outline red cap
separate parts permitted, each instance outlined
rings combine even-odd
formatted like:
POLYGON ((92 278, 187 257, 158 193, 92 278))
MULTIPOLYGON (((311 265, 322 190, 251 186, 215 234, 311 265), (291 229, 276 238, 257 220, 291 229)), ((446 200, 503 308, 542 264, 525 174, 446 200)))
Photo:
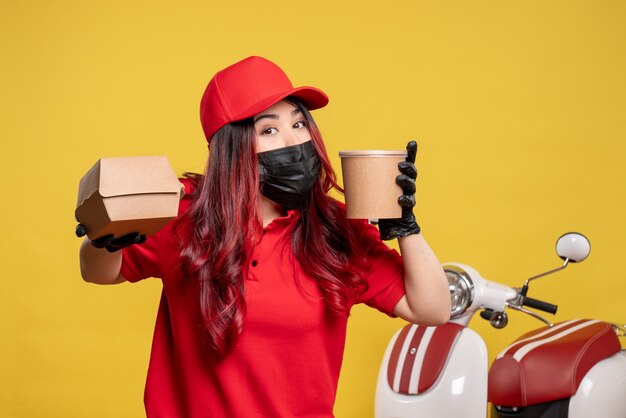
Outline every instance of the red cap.
POLYGON ((301 100, 309 110, 317 109, 325 106, 329 100, 326 94, 317 88, 306 86, 295 88, 282 69, 270 61, 261 57, 253 56, 236 63, 218 72, 210 81, 203 95, 200 106, 200 117, 206 140, 210 141, 214 134, 226 124, 247 119, 267 109, 289 95, 301 100))

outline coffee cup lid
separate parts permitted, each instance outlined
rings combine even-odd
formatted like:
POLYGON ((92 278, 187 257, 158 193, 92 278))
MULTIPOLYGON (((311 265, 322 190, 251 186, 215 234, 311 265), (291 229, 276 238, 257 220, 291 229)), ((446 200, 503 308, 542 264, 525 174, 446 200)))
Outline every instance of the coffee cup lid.
POLYGON ((347 150, 343 151, 339 151, 339 157, 366 157, 370 156, 383 157, 406 157, 407 153, 405 150, 347 150))

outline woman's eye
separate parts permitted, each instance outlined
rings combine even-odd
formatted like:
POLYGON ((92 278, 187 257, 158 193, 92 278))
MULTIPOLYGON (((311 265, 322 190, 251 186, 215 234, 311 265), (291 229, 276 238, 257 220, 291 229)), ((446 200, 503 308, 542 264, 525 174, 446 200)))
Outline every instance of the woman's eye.
POLYGON ((266 129, 261 132, 261 135, 271 135, 275 133, 277 131, 276 128, 271 127, 266 129))
POLYGON ((306 122, 304 121, 297 121, 293 126, 293 128, 298 129, 305 128, 306 126, 306 122))

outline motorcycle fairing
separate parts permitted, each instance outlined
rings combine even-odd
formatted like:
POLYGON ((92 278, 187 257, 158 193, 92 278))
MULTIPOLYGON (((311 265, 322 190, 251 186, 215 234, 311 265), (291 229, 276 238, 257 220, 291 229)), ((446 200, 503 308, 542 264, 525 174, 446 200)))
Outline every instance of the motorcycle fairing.
POLYGON ((595 320, 578 319, 559 323, 552 327, 543 327, 522 336, 499 354, 489 370, 488 400, 495 405, 516 406, 526 406, 570 397, 575 394, 582 379, 592 367, 600 361, 620 351, 620 343, 610 324, 595 320))

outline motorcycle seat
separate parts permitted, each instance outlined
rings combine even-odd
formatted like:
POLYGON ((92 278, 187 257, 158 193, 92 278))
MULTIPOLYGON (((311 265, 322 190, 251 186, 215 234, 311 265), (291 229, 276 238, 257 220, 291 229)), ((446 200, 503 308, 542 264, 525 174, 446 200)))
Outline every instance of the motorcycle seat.
POLYGON ((443 370, 450 351, 457 337, 464 327, 454 323, 447 323, 441 326, 433 327, 427 327, 409 324, 402 328, 393 345, 387 368, 387 380, 390 387, 396 393, 408 395, 426 392, 434 385, 443 370))
POLYGON ((610 324, 597 320, 577 319, 556 324, 552 327, 543 327, 530 332, 520 337, 498 355, 490 368, 488 378, 488 399, 494 405, 520 407, 567 398, 575 394, 582 379, 596 363, 620 351, 621 347, 618 337, 610 324))

